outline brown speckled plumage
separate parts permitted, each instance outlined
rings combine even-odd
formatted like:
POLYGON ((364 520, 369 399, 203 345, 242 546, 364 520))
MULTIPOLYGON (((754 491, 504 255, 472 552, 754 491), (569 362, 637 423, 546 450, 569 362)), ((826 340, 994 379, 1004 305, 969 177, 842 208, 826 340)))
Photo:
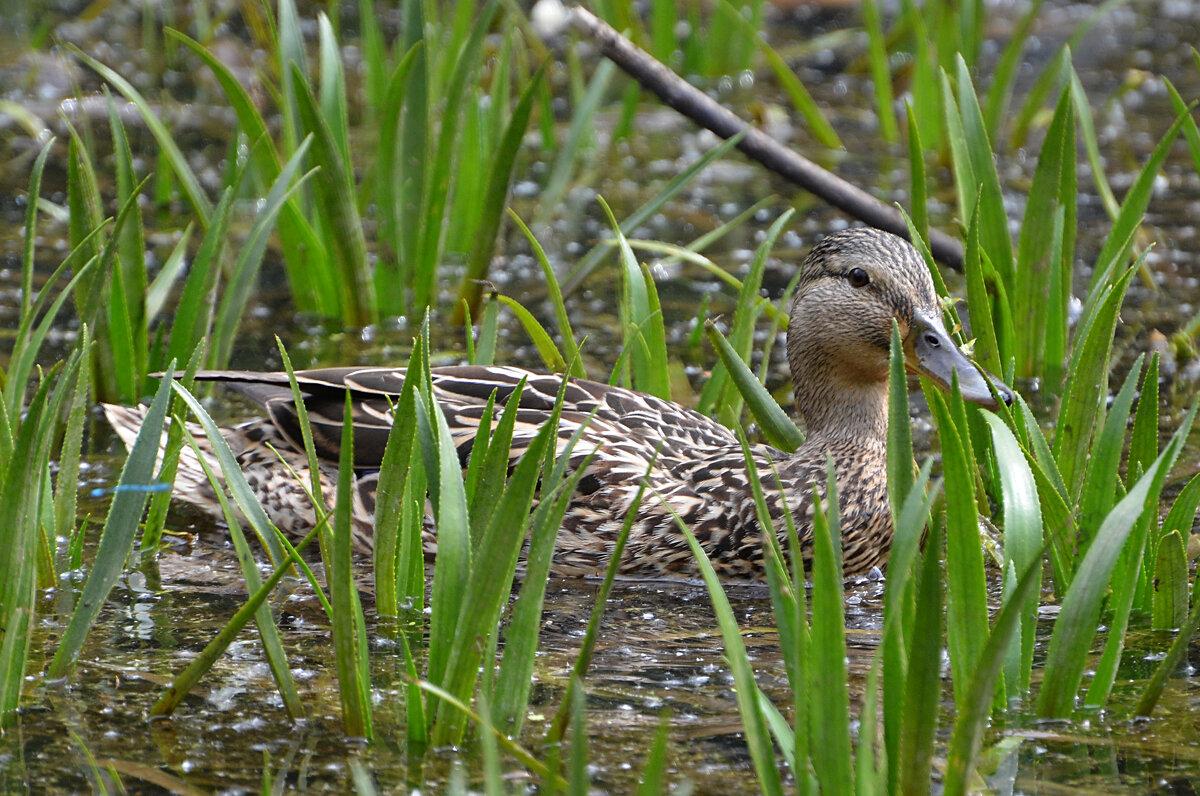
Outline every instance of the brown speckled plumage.
MULTIPOLYGON (((797 408, 807 427, 807 441, 792 455, 760 444, 752 450, 779 537, 783 540, 785 502, 792 510, 807 559, 810 550, 813 489, 824 497, 826 457, 833 457, 839 497, 845 572, 858 574, 886 562, 892 531, 886 486, 887 372, 892 318, 899 322, 909 366, 946 385, 956 371, 966 397, 986 404, 992 401, 985 382, 950 341, 941 325, 938 300, 924 262, 908 243, 887 233, 859 227, 826 237, 809 254, 791 311, 787 346, 797 408)), ((621 573, 637 577, 695 577, 693 557, 671 514, 672 509, 694 530, 723 579, 737 580, 762 578, 762 543, 740 445, 731 430, 687 408, 640 393, 587 381, 570 381, 559 433, 560 449, 584 421, 587 427, 570 457, 575 466, 592 456, 562 524, 552 569, 563 576, 601 574, 650 460, 657 458, 622 561, 621 573)), ((336 463, 341 406, 346 386, 355 394, 356 464, 360 465, 353 513, 356 545, 364 553, 371 548, 376 473, 390 421, 388 396, 400 390, 404 371, 388 368, 335 368, 299 372, 322 461, 336 463)), ((270 417, 223 430, 253 487, 274 523, 293 536, 306 532, 314 522, 311 504, 271 449, 277 450, 306 479, 306 459, 295 444, 292 398, 285 374, 209 372, 202 377, 221 381, 264 404, 270 417)), ((434 389, 464 461, 490 393, 502 406, 522 378, 526 379, 512 450, 519 457, 553 404, 562 378, 508 367, 450 367, 433 369, 434 389)), ((217 513, 215 498, 196 461, 185 456, 175 485, 179 496, 217 513)), ((142 410, 106 406, 111 421, 128 444, 141 424, 142 410)), ((322 465, 326 495, 333 495, 335 464, 322 465)), ((436 532, 429 519, 424 537, 427 554, 436 553, 436 532)))

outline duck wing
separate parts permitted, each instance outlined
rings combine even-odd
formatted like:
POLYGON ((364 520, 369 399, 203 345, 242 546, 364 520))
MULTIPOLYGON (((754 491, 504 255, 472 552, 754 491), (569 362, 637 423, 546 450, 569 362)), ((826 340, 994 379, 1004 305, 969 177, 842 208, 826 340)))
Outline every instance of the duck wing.
MULTIPOLYGON (((686 407, 627 389, 570 377, 564 388, 561 374, 541 374, 514 367, 486 366, 450 366, 431 369, 434 397, 445 415, 460 456, 465 461, 481 425, 489 397, 494 394, 496 407, 504 407, 522 384, 511 453, 516 459, 550 415, 561 388, 565 394, 559 431, 560 449, 582 425, 586 427, 572 459, 603 450, 610 456, 645 462, 656 454, 663 462, 694 459, 698 450, 738 445, 734 434, 719 423, 686 407)), ((397 400, 402 390, 406 372, 404 368, 340 367, 297 371, 295 375, 301 391, 319 459, 336 463, 339 457, 346 391, 350 390, 354 433, 355 467, 365 470, 380 467, 397 400)), ((221 383, 263 405, 272 423, 298 451, 303 449, 296 402, 285 372, 200 371, 196 379, 221 383)))

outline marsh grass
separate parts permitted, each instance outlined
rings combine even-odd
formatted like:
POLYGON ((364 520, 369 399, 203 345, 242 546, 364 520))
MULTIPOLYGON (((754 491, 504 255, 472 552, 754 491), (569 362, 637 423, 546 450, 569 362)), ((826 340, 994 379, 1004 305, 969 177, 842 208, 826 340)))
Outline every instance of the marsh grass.
MULTIPOLYGON (((983 19, 980 3, 904 3, 889 31, 873 2, 866 5, 868 56, 884 140, 908 138, 913 238, 926 256, 926 151, 944 152, 951 166, 965 245, 966 283, 977 359, 1006 377, 1035 378, 1063 401, 1049 433, 1022 399, 992 414, 927 391, 941 449, 942 475, 934 480, 929 459, 915 469, 899 336, 892 337, 888 478, 895 529, 880 640, 860 709, 849 698, 836 494, 816 512, 811 568, 802 567, 796 528, 764 536, 766 575, 790 691, 783 712, 762 694, 723 588, 689 533, 735 680, 742 727, 762 792, 925 792, 938 770, 946 793, 966 793, 995 722, 1022 704, 1050 719, 1108 710, 1128 626, 1138 616, 1178 632, 1130 715, 1149 715, 1200 626, 1200 596, 1189 575, 1185 544, 1200 503, 1200 478, 1194 478, 1167 507, 1163 488, 1195 418, 1195 404, 1165 445, 1158 440, 1158 361, 1138 359, 1108 405, 1113 339, 1124 297, 1145 255, 1135 247, 1159 169, 1181 133, 1200 173, 1200 134, 1186 100, 1167 85, 1178 115, 1119 202, 1103 174, 1092 114, 1071 63, 1070 47, 1112 3, 1095 10, 1019 103, 1013 91, 1023 36, 1009 42, 982 98, 974 85, 983 19), (1074 329, 1068 311, 1078 229, 1076 172, 1084 156, 1111 221, 1074 329), (1012 240, 995 155, 1025 143, 1035 129, 1043 136, 1018 238, 1012 240), (899 49, 912 50, 911 96, 903 119, 893 118, 889 63, 899 49), (1062 606, 1035 679, 1037 614, 1044 579, 1062 606), (1005 530, 998 574, 990 574, 978 543, 981 514, 1005 530), (942 648, 948 650, 954 723, 944 722, 942 648), (989 577, 1002 583, 1000 610, 988 605, 989 577), (1108 627, 1099 659, 1089 659, 1101 620, 1108 627)), ((468 358, 483 365, 494 360, 502 308, 516 317, 549 367, 585 375, 564 295, 615 250, 624 347, 610 379, 668 398, 669 358, 654 273, 634 253, 649 252, 720 270, 700 254, 711 236, 682 247, 625 237, 733 143, 719 146, 622 223, 560 285, 549 260, 523 224, 550 288, 554 334, 513 296, 481 296, 525 131, 547 121, 547 74, 523 52, 524 26, 489 39, 490 21, 515 13, 510 7, 407 3, 405 35, 387 48, 369 0, 360 3, 368 112, 378 149, 351 147, 351 113, 334 16, 319 19, 315 76, 310 71, 296 9, 286 0, 260 34, 271 49, 283 126, 280 141, 232 73, 202 44, 172 30, 166 37, 211 68, 236 115, 248 155, 228 170, 217 202, 211 203, 172 136, 134 85, 84 53, 75 54, 137 108, 160 151, 158 162, 189 208, 191 223, 152 280, 141 255, 148 237, 137 197, 147 191, 117 113, 111 113, 116 213, 107 220, 90 137, 71 129, 67 164, 71 251, 36 298, 31 281, 38 201, 27 203, 19 326, 0 396, 0 500, 14 520, 0 525, 0 724, 13 722, 27 672, 37 589, 82 563, 76 496, 87 407, 94 398, 139 399, 153 370, 167 369, 117 486, 83 589, 63 602, 66 627, 46 676, 68 679, 99 609, 136 548, 138 521, 152 504, 141 539, 146 562, 159 542, 169 495, 147 487, 172 480, 187 413, 204 427, 221 467, 225 514, 247 585, 247 601, 161 696, 151 715, 172 714, 245 626, 253 620, 288 717, 307 715, 267 601, 282 579, 299 571, 317 595, 331 629, 345 735, 371 739, 374 729, 367 621, 354 581, 363 566, 350 555, 352 428, 346 424, 335 495, 322 495, 307 420, 301 412, 315 506, 334 505, 305 539, 290 541, 270 525, 210 416, 171 369, 225 364, 272 232, 276 231, 297 308, 356 324, 437 304, 448 257, 467 262, 454 308, 481 321, 468 358), (65 362, 40 371, 41 346, 67 300, 84 325, 65 362), (228 235, 237 200, 261 197, 248 238, 235 249, 228 235), (317 540, 324 581, 303 553, 317 540), (365 221, 377 223, 378 240, 364 238, 365 221), (173 309, 170 334, 156 332, 173 309)), ((414 757, 444 744, 479 743, 485 792, 503 792, 496 760, 506 754, 537 776, 547 792, 587 790, 586 676, 629 524, 625 524, 550 731, 530 744, 525 731, 548 572, 560 521, 581 470, 555 426, 562 401, 519 459, 511 451, 516 402, 488 408, 492 421, 463 462, 433 396, 427 324, 415 343, 393 417, 378 488, 373 577, 379 632, 392 632, 403 651, 405 733, 414 757), (428 520, 437 525, 439 553, 428 590, 422 534, 428 520)), ((736 427, 748 413, 771 443, 792 451, 804 438, 748 364, 756 328, 781 329, 786 316, 759 297, 765 259, 789 218, 773 223, 744 279, 718 274, 738 296, 727 334, 703 325, 720 363, 701 397, 703 409, 736 427)), ((616 2, 607 15, 644 38, 663 59, 691 70, 744 68, 756 50, 779 75, 779 56, 758 41, 762 4, 715 6, 723 50, 674 37, 699 12, 655 1, 646 22, 616 2)), ((586 84, 576 66, 578 103, 546 192, 560 197, 569 185, 612 76, 605 65, 586 84)), ((644 766, 642 793, 660 792, 666 784, 666 721, 644 766)), ((39 198, 49 144, 31 167, 29 197, 39 198)), ((1018 28, 1028 32, 1039 9, 1036 2, 1018 28)), ((756 479, 756 512, 769 517, 756 479)), ((370 789, 361 765, 354 781, 370 789)))

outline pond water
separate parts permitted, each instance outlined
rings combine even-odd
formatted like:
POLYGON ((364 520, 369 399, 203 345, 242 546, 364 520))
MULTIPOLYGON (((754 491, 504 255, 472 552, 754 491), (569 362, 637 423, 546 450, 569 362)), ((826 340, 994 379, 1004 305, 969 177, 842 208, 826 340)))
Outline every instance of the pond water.
MULTIPOLYGON (((45 661, 36 654, 20 724, 0 740, 0 789, 57 792, 111 789, 117 776, 130 792, 238 792, 262 788, 264 769, 287 786, 343 792, 351 787, 350 761, 362 760, 383 789, 440 788, 464 755, 472 772, 479 770, 474 750, 445 750, 415 761, 407 755, 399 699, 404 661, 383 632, 372 643, 377 742, 366 749, 342 737, 331 644, 320 610, 301 590, 276 602, 285 646, 311 716, 299 725, 287 722, 254 634, 245 633, 170 722, 148 722, 146 713, 169 681, 217 631, 245 598, 236 562, 213 523, 181 510, 172 523, 178 530, 154 572, 128 572, 106 605, 69 687, 41 681, 45 661)), ((588 683, 587 721, 594 787, 616 793, 631 790, 662 716, 670 722, 670 778, 703 793, 752 792, 756 786, 707 593, 695 584, 624 584, 613 593, 588 683)), ((1012 715, 990 735, 989 784, 999 793, 1195 793, 1200 787, 1200 648, 1193 642, 1187 668, 1172 680, 1154 720, 1127 723, 1100 715, 1083 722, 1045 724, 1012 715)), ((1200 5, 1166 0, 1128 4, 1109 11, 1076 49, 1075 64, 1093 104, 1107 171, 1119 196, 1173 118, 1165 91, 1154 75, 1167 75, 1186 99, 1200 96, 1200 73, 1188 48, 1200 39, 1200 5)), ((1144 243, 1153 242, 1148 280, 1134 282, 1117 332, 1123 365, 1181 329, 1200 308, 1200 180, 1181 143, 1171 155, 1151 205, 1144 243)), ((606 228, 594 191, 625 216, 714 142, 671 111, 647 104, 636 122, 637 136, 595 163, 586 187, 572 191, 537 232, 553 263, 570 266, 606 228)), ((239 337, 233 367, 278 368, 272 335, 282 333, 298 366, 404 361, 411 345, 412 325, 402 319, 366 330, 347 331, 289 313, 280 264, 272 262, 239 337)), ((849 148, 830 165, 887 201, 903 201, 908 180, 905 153, 880 148, 867 96, 868 76, 845 70, 856 48, 841 47, 808 54, 800 60, 800 76, 826 109, 849 148)), ((793 196, 792 188, 738 157, 713 167, 635 236, 681 243, 691 239, 768 195, 793 196)), ((598 584, 588 581, 553 581, 548 591, 536 680, 530 738, 546 726, 561 700, 598 584)), ((0 92, 53 120, 53 109, 80 81, 90 91, 95 77, 20 45, 25 18, 16 12, 0 38, 0 92)), ((687 266, 658 272, 672 355, 683 360, 697 390, 712 352, 685 346, 698 303, 709 294, 713 316, 732 308, 733 297, 687 266)), ((159 71, 138 60, 143 10, 139 4, 112 3, 92 21, 64 21, 54 31, 125 73, 157 82, 159 71)), ((11 327, 19 278, 21 195, 27 179, 29 145, 8 122, 10 158, 0 169, 0 327, 11 327)), ((191 104, 174 122, 195 161, 217 176, 228 127, 216 89, 199 76, 167 74, 168 88, 191 104)), ((610 272, 597 274, 568 303, 577 332, 588 335, 588 370, 606 374, 616 358, 619 335, 610 272)), ((730 593, 764 691, 776 697, 787 690, 766 590, 739 586, 730 593)), ((809 200, 800 199, 801 213, 774 253, 766 288, 778 296, 809 244, 847 219, 809 200)), ((881 583, 863 582, 848 587, 852 692, 860 692, 878 635, 881 583)), ((1017 85, 1020 94, 1093 6, 1053 2, 1043 8, 1017 85)), ((1113 716, 1132 703, 1171 634, 1132 631, 1113 702, 1113 716)), ((858 22, 854 10, 806 6, 783 12, 769 30, 780 48, 858 22)), ((501 289, 547 317, 540 274, 518 234, 511 234, 504 267, 492 276, 501 289)), ((1196 392, 1196 363, 1170 356, 1163 365, 1164 434, 1196 392)), ((709 253, 735 272, 745 267, 764 230, 786 205, 781 199, 709 253)), ((1108 226, 1085 169, 1081 169, 1079 260, 1085 264, 1095 257, 1108 226)), ((116 438, 97 423, 85 487, 111 485, 120 463, 116 438)), ((1036 149, 1003 155, 1000 171, 1018 219, 1036 156, 1036 149)), ((779 89, 760 77, 729 86, 722 97, 731 107, 773 108, 779 89)), ((1027 5, 1006 1, 989 3, 989 64, 1027 5)), ((514 208, 531 218, 546 167, 535 152, 519 173, 514 208)), ((535 367, 538 355, 514 324, 504 329, 499 361, 535 367)), ((54 608, 63 591, 45 596, 36 645, 46 651, 62 631, 54 608)), ((48 222, 38 252, 43 278, 62 256, 62 228, 48 222)), ((933 221, 948 230, 953 210, 948 176, 941 171, 933 221)), ((461 332, 446 332, 434 344, 447 362, 462 356, 461 332)), ((1179 460, 1177 479, 1200 469, 1200 455, 1192 445, 1179 460)), ((803 152, 818 149, 801 126, 783 130, 803 152)), ((46 177, 52 191, 63 187, 62 159, 55 158, 46 177)), ((163 255, 174 239, 169 229, 149 242, 163 255)), ((217 409, 238 418, 245 406, 222 400, 217 409)), ((782 360, 772 362, 773 384, 787 380, 782 360)), ((601 138, 616 116, 600 119, 601 138)), ((83 506, 100 517, 102 501, 83 506)))

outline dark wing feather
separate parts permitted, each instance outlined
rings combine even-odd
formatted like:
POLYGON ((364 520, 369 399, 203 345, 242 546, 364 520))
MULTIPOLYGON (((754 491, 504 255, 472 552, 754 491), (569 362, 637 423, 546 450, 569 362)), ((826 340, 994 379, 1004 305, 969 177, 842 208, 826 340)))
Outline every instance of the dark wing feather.
MULTIPOLYGON (((588 437, 610 441, 630 441, 641 453, 658 451, 666 459, 689 458, 697 448, 737 444, 731 431, 703 415, 663 400, 597 382, 572 379, 566 384, 560 437, 564 442, 583 424, 588 423, 588 437)), ((330 463, 338 461, 346 389, 352 395, 356 467, 366 469, 379 467, 390 431, 393 406, 403 386, 405 369, 369 367, 343 367, 297 371, 295 375, 302 391, 319 458, 330 463)), ((504 407, 524 379, 513 446, 514 457, 521 453, 554 405, 564 377, 556 374, 538 374, 512 367, 456 366, 432 369, 435 398, 444 411, 463 457, 470 451, 470 440, 480 427, 483 407, 494 392, 497 408, 504 407)), ((303 448, 295 404, 286 373, 259 373, 240 371, 201 371, 196 378, 221 383, 263 405, 275 426, 299 449, 303 448)), ((584 444, 577 452, 580 457, 595 450, 596 445, 584 444)))

